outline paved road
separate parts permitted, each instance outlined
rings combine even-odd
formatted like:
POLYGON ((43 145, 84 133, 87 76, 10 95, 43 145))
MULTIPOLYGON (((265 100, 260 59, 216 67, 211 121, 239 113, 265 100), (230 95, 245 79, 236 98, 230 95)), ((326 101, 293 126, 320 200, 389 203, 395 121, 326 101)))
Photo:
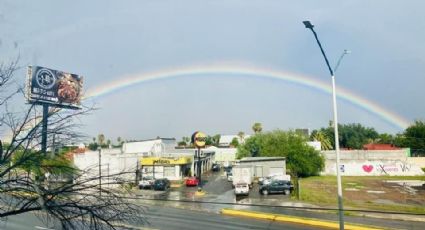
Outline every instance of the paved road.
MULTIPOLYGON (((234 230, 257 229, 268 229, 272 230, 283 229, 295 230, 306 229, 318 229, 312 227, 300 225, 278 223, 271 221, 265 221, 249 219, 243 219, 235 217, 227 216, 211 213, 201 212, 165 207, 152 206, 148 208, 146 215, 149 225, 143 225, 135 223, 124 223, 131 229, 144 229, 148 230, 155 229, 162 229, 179 230, 183 229, 192 230, 200 230, 198 229, 206 230, 229 229, 234 230)), ((49 226, 44 224, 33 214, 29 213, 11 217, 0 222, 0 229, 14 230, 31 229, 45 230, 50 229, 60 229, 59 227, 49 226)))

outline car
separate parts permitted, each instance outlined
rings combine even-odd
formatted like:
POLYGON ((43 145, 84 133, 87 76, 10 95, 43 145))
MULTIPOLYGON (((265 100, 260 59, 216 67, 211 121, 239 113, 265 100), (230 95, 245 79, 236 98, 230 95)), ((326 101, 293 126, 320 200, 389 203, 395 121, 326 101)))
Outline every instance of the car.
POLYGON ((170 181, 168 179, 164 178, 162 179, 156 179, 153 184, 153 189, 156 190, 162 190, 164 191, 169 189, 170 187, 170 181))
POLYGON ((139 189, 152 188, 152 186, 155 180, 152 176, 145 176, 147 177, 143 177, 142 180, 139 181, 139 189))
POLYGON ((188 179, 187 177, 185 184, 186 182, 186 186, 198 186, 199 182, 198 178, 194 177, 189 177, 188 179))
POLYGON ((234 181, 233 180, 233 176, 232 172, 228 172, 227 175, 227 180, 230 182, 234 181))
POLYGON ((280 180, 274 180, 269 183, 270 184, 260 186, 259 191, 260 194, 265 195, 271 194, 274 193, 282 193, 286 195, 288 195, 292 192, 294 187, 290 181, 280 180))
POLYGON ((212 165, 212 170, 213 172, 217 172, 220 171, 220 165, 215 163, 212 165))
POLYGON ((286 175, 282 173, 273 173, 275 174, 271 174, 266 177, 259 178, 258 184, 261 185, 266 185, 270 183, 274 180, 283 180, 290 181, 290 175, 286 175))
POLYGON ((234 191, 236 196, 243 195, 249 195, 249 185, 246 183, 239 183, 235 185, 235 189, 234 191))

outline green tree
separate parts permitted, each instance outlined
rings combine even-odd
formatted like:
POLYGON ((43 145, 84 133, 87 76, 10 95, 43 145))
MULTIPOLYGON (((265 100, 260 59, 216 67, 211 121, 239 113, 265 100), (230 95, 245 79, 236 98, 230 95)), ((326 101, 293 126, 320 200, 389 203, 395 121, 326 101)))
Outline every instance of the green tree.
POLYGON ((241 132, 237 132, 239 133, 237 134, 239 138, 241 141, 242 144, 244 142, 245 134, 243 131, 239 131, 241 132))
MULTIPOLYGON (((17 66, 15 62, 9 65, 0 62, 0 125, 2 132, 11 134, 5 146, 0 139, 0 177, 1 185, 0 189, 1 203, 0 216, 2 220, 8 217, 28 213, 36 214, 41 211, 43 217, 39 216, 46 225, 55 225, 59 223, 61 229, 92 229, 107 228, 114 229, 119 228, 119 223, 132 221, 144 223, 142 207, 123 198, 126 193, 105 186, 98 185, 99 176, 92 175, 89 169, 80 169, 76 170, 72 167, 70 157, 62 147, 58 154, 53 155, 40 150, 40 141, 42 134, 48 134, 47 149, 54 149, 50 138, 55 137, 55 146, 63 146, 74 143, 84 137, 75 121, 83 116, 92 112, 93 109, 83 105, 81 110, 72 111, 51 107, 47 112, 48 126, 46 133, 42 132, 42 124, 39 113, 37 113, 39 101, 33 104, 21 105, 17 104, 15 109, 7 105, 21 101, 24 92, 18 79, 13 79, 17 66), (73 178, 67 182, 57 179, 69 170, 73 178)), ((112 176, 101 175, 109 182, 114 183, 112 176)))
POLYGON ((237 138, 235 137, 234 137, 231 142, 230 145, 230 146, 237 147, 239 146, 239 142, 237 138))
POLYGON ((211 146, 212 145, 214 141, 212 137, 208 135, 206 138, 205 143, 206 146, 211 146))
POLYGON ((382 144, 394 144, 395 140, 395 137, 393 135, 385 133, 381 133, 383 134, 379 134, 378 138, 374 141, 377 143, 382 144))
POLYGON ((219 147, 219 143, 221 135, 219 134, 217 134, 213 136, 213 145, 217 147, 218 145, 219 147))
POLYGON ((103 147, 105 143, 105 135, 103 134, 99 134, 97 140, 98 138, 98 144, 103 147))
POLYGON ((184 147, 187 145, 186 138, 187 137, 182 137, 182 141, 181 141, 177 143, 179 145, 177 146, 184 147))
POLYGON ((321 149, 324 150, 331 150, 333 149, 331 139, 330 141, 330 137, 326 134, 326 132, 319 130, 314 130, 311 135, 311 140, 313 141, 317 141, 321 142, 321 149))
POLYGON ((298 135, 292 131, 287 132, 279 130, 268 132, 260 133, 247 139, 244 144, 239 145, 237 152, 237 156, 238 158, 254 156, 269 157, 286 157, 286 162, 287 168, 294 177, 305 177, 314 175, 318 175, 324 166, 324 159, 320 152, 315 150, 311 146, 307 145, 307 139, 303 136, 298 135))
POLYGON ((412 156, 425 156, 425 122, 423 121, 415 121, 415 123, 408 127, 403 133, 404 134, 398 135, 395 139, 395 144, 400 147, 410 148, 411 150, 412 156))
POLYGON ((186 143, 187 146, 190 142, 190 138, 186 136, 184 137, 182 137, 182 141, 186 143))
MULTIPOLYGON (((338 124, 339 134, 339 140, 341 148, 356 149, 363 149, 363 145, 370 143, 377 139, 379 135, 374 128, 364 126, 360 124, 356 123, 350 124, 338 124)), ((334 146, 334 127, 330 126, 326 128, 321 128, 319 131, 329 137, 329 141, 331 142, 332 146, 334 146)))
POLYGON ((88 148, 93 151, 97 150, 99 146, 97 143, 89 143, 88 148))
POLYGON ((253 124, 252 129, 256 135, 257 134, 260 133, 262 130, 262 124, 257 122, 253 124))

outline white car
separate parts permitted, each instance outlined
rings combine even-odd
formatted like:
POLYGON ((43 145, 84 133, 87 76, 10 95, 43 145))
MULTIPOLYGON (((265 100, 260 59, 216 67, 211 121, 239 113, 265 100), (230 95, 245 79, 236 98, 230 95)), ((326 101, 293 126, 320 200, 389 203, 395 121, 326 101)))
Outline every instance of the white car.
POLYGON ((231 182, 233 181, 233 176, 232 175, 228 175, 227 178, 228 181, 231 182))
POLYGON ((152 188, 152 186, 155 180, 154 178, 150 176, 145 176, 147 177, 143 177, 142 180, 139 181, 139 189, 150 188, 152 188))
POLYGON ((235 185, 235 194, 236 196, 241 195, 249 195, 249 185, 245 183, 239 183, 235 185))

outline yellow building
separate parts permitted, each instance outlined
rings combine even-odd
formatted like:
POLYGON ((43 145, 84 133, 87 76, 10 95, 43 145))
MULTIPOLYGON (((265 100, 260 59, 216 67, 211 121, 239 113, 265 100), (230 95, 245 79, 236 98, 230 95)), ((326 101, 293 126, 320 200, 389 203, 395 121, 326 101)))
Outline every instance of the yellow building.
POLYGON ((177 157, 145 157, 140 159, 140 176, 143 177, 148 176, 152 176, 155 178, 166 178, 170 180, 180 180, 187 176, 191 176, 193 170, 192 166, 193 160, 193 156, 179 156, 177 157))

